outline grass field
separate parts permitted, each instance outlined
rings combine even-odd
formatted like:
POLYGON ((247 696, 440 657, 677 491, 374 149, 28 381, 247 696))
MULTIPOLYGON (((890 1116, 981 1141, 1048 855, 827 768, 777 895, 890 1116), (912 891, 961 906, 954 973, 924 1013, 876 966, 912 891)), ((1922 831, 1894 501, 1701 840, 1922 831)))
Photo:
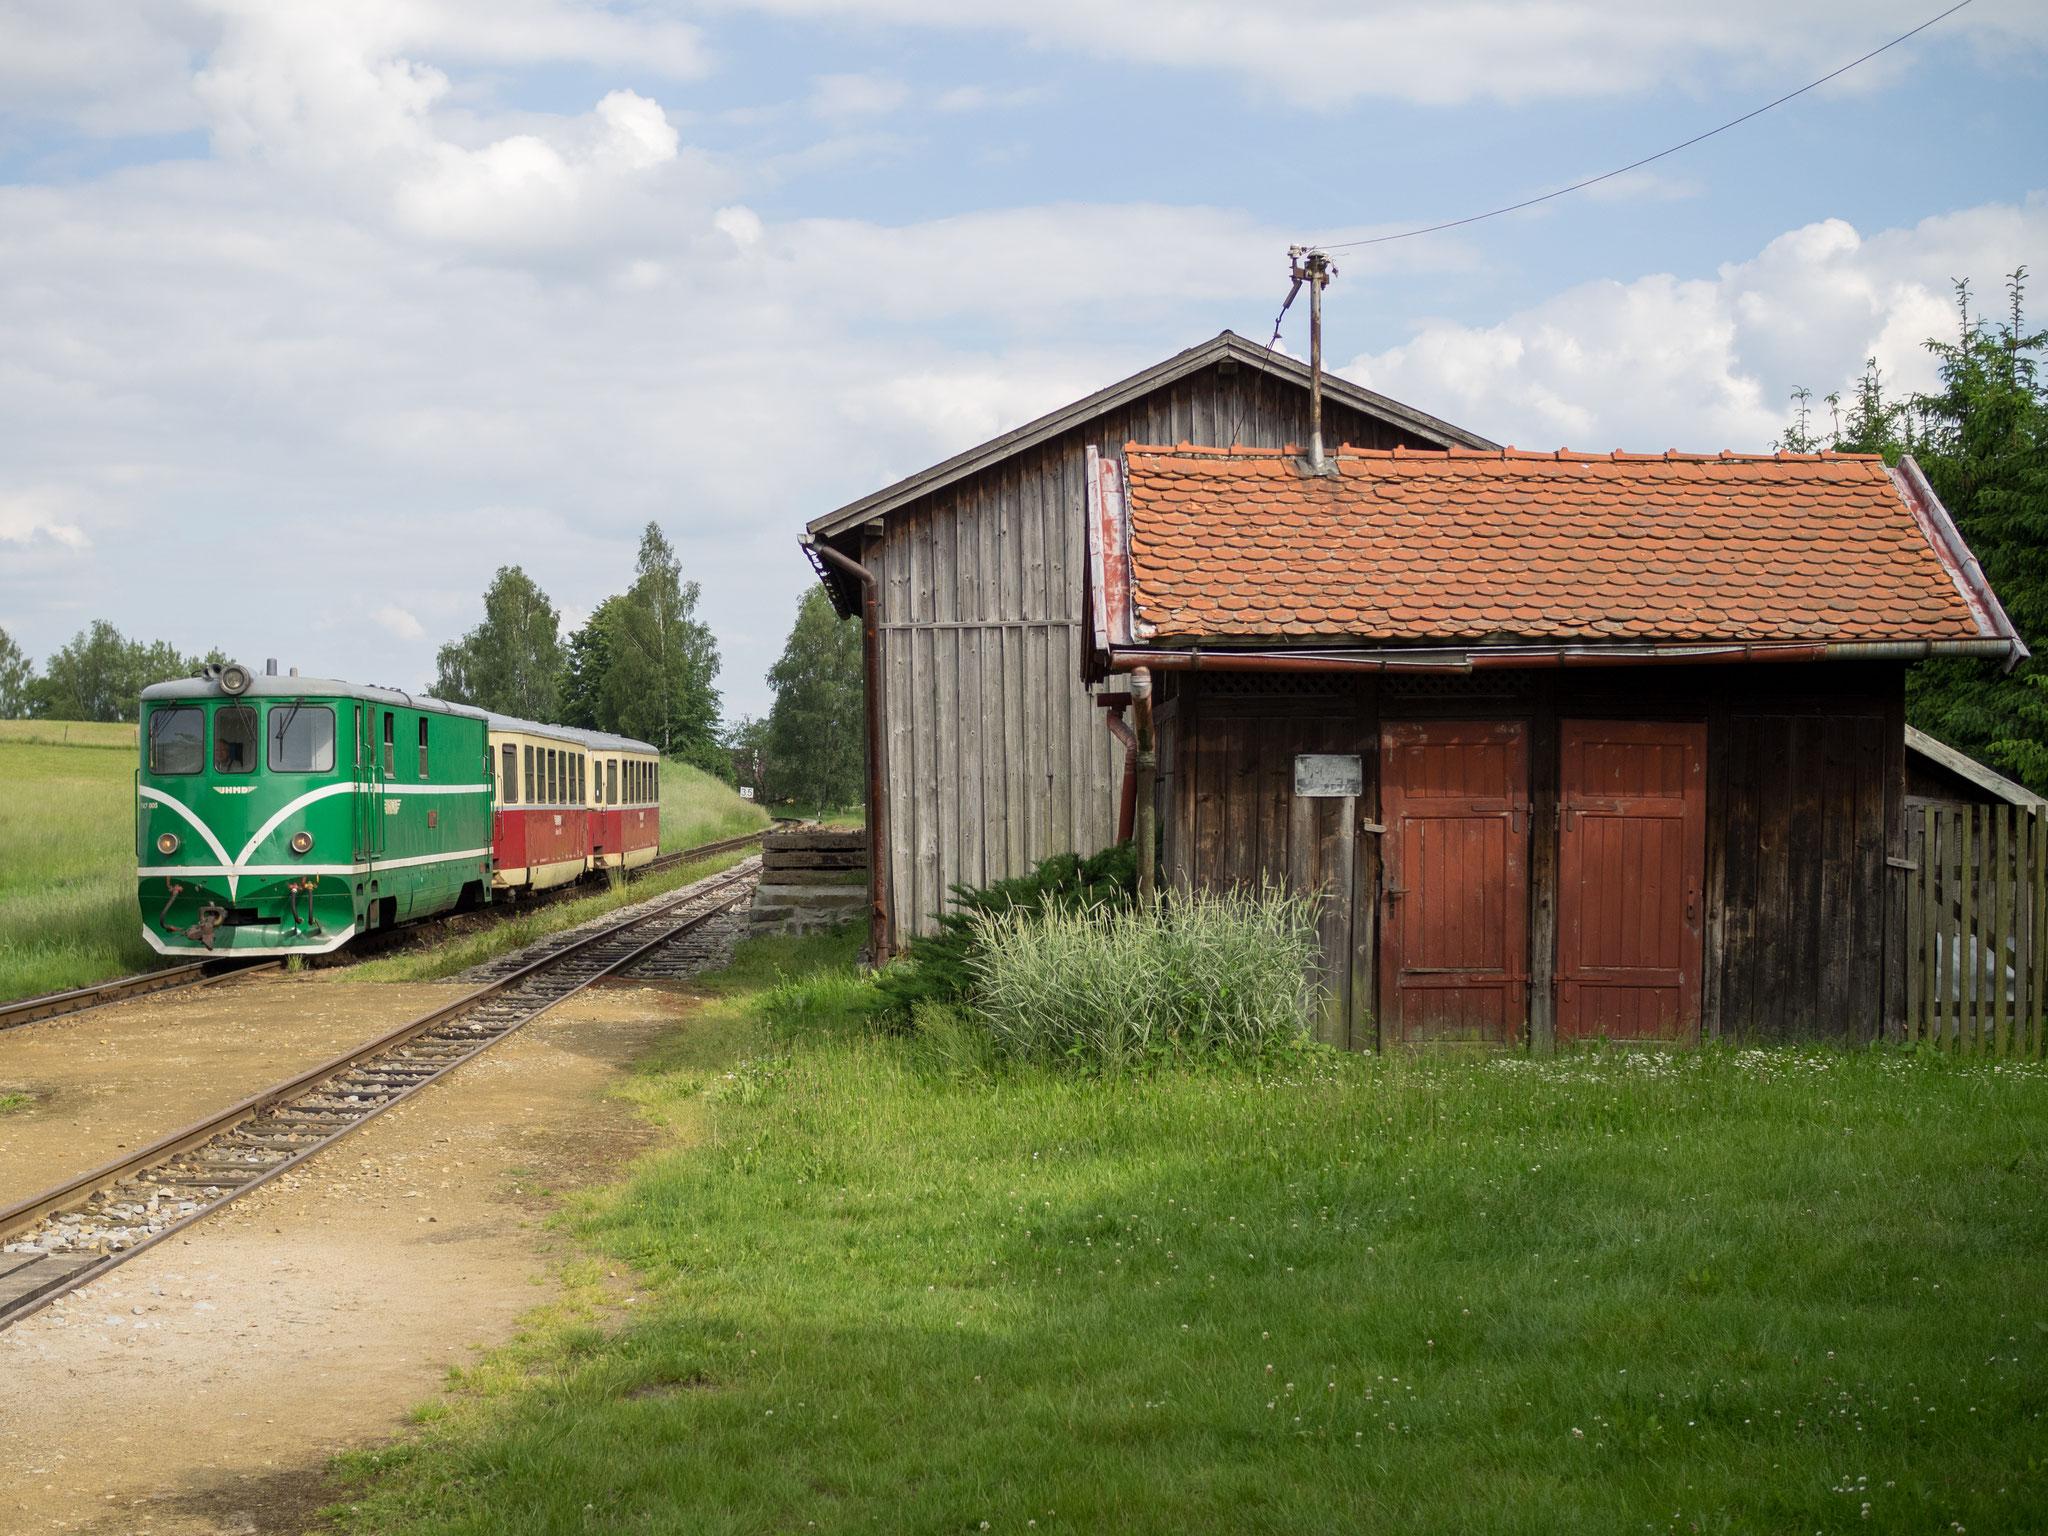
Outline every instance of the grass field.
POLYGON ((767 826, 771 819, 769 813, 743 798, 721 781, 694 766, 669 759, 661 766, 661 851, 668 852, 725 839, 767 826))
POLYGON ((0 1001, 73 987, 153 965, 158 960, 140 936, 135 893, 134 726, 73 724, 69 730, 108 745, 50 745, 65 729, 62 722, 0 722, 0 829, 0 1001))
POLYGON ((377 1532, 1102 1532, 2014 1531, 2048 1529, 2048 1078, 2040 1067, 1791 1049, 1523 1058, 1347 1057, 1310 1049, 1281 1067, 1175 1070, 1119 1079, 979 1068, 927 1046, 866 1033, 848 938, 746 944, 717 1001, 630 1086, 652 1116, 697 1129, 701 1144, 656 1155, 570 1216, 590 1256, 570 1266, 571 1298, 421 1411, 413 1439, 346 1460, 354 1527, 377 1532), (640 1284, 635 1307, 599 1306, 608 1272, 640 1284))

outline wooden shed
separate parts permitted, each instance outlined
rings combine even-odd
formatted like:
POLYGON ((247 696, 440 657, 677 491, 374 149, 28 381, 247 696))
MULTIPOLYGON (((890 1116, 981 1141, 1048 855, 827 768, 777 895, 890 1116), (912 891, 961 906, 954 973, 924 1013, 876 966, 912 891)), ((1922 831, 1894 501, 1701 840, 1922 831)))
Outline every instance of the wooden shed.
MULTIPOLYGON (((1055 852, 1094 852, 1116 838, 1119 771, 1124 755, 1084 683, 1085 457, 1135 439, 1273 448, 1307 438, 1310 376, 1305 365, 1226 331, 1210 341, 808 523, 805 543, 842 617, 862 612, 864 586, 871 587, 869 690, 872 862, 880 946, 890 952, 912 933, 932 931, 955 882, 976 886, 1020 873, 1055 852)), ((1325 433, 1373 448, 1493 447, 1485 439, 1345 381, 1324 379, 1325 433)))
POLYGON ((1931 654, 2023 658, 2025 650, 1918 466, 1843 455, 1751 457, 1344 449, 1321 475, 1287 452, 1131 446, 1096 460, 1089 478, 1092 626, 1084 676, 1152 699, 1163 882, 1187 890, 1275 883, 1322 898, 1325 1039, 1356 1048, 1456 1039, 1537 1046, 1582 1039, 1863 1038, 1899 1028, 1906 992, 1903 669, 1931 654))

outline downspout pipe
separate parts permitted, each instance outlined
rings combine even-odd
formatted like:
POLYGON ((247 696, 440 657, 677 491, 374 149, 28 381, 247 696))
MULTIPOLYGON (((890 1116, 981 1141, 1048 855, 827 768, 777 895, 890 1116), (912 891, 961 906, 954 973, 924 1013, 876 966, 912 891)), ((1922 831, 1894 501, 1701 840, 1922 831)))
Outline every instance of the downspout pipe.
POLYGON ((1136 857, 1138 895, 1141 903, 1150 903, 1156 895, 1155 868, 1156 853, 1154 777, 1156 770, 1152 699, 1152 678, 1149 670, 1140 665, 1130 673, 1136 748, 1134 853, 1136 857))
POLYGON ((1129 841, 1133 837, 1137 789, 1138 753, 1138 737, 1123 717, 1125 705, 1117 704, 1106 708, 1106 725, 1115 739, 1126 748, 1121 783, 1117 842, 1129 841))
POLYGON ((823 541, 806 536, 805 547, 860 583, 863 653, 869 871, 871 885, 870 946, 871 963, 880 969, 894 954, 895 932, 890 900, 890 882, 887 793, 881 766, 881 683, 879 665, 879 611, 877 579, 870 570, 823 541))

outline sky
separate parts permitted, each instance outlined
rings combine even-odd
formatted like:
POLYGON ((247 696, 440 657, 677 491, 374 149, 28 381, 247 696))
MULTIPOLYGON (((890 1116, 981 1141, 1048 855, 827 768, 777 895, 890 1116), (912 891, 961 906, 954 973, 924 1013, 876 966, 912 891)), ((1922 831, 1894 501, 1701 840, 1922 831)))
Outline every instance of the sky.
MULTIPOLYGON (((1612 169, 1751 110, 1927 20, 1944 0, 1298 0, 1285 7, 1221 0, 0 0, 0 624, 39 661, 98 617, 133 635, 359 681, 426 686, 438 646, 476 624, 495 568, 521 564, 574 623, 629 582, 641 529, 656 520, 676 547, 721 647, 727 718, 756 713, 809 571, 796 542, 804 522, 1228 328, 1263 342, 1284 294, 1290 242, 1344 243, 1482 212, 1612 169)), ((1953 332, 1955 279, 1995 307, 2015 266, 2048 270, 2048 4, 1981 0, 1836 82, 1645 170, 1498 220, 1336 254, 1325 352, 1338 372, 1495 440, 1529 448, 1768 450, 1787 422, 1792 389, 1846 390, 1872 355, 1902 389, 1933 382, 1924 339, 1953 332)), ((1302 305, 1281 344, 1306 353, 1302 305)))

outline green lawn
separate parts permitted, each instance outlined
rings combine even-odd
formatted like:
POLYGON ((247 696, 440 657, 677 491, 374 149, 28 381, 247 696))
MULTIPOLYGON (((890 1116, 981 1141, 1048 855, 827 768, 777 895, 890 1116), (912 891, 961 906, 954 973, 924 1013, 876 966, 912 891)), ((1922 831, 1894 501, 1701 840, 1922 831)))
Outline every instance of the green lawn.
POLYGON ((142 939, 136 897, 134 726, 0 721, 0 782, 8 787, 0 799, 0 1001, 70 988, 162 963, 142 939), (54 744, 67 729, 93 744, 54 744))
POLYGON ((1511 1058, 1298 1056, 1282 1067, 1178 1070, 1123 1081, 980 1069, 859 1028, 849 937, 746 944, 714 1001, 629 1088, 657 1118, 698 1126, 706 1140, 644 1159, 629 1180, 571 1213, 590 1255, 567 1270, 580 1290, 419 1414, 423 1428, 393 1450, 346 1459, 355 1526, 377 1532, 1144 1531, 1843 1532, 2048 1530, 2048 1076, 2040 1066, 1791 1050, 1511 1058), (595 1306, 607 1272, 640 1281, 637 1306, 595 1306))

